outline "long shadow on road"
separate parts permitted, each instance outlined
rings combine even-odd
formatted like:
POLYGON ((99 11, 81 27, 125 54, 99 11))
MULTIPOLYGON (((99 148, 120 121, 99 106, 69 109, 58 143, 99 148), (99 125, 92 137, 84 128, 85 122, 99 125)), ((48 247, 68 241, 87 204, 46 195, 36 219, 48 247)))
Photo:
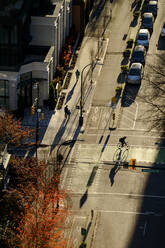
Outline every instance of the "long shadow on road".
MULTIPOLYGON (((165 170, 157 170, 156 167, 160 167, 165 169, 165 145, 164 148, 164 157, 162 154, 165 133, 162 133, 162 142, 160 142, 160 149, 158 146, 159 151, 157 157, 155 158, 155 162, 159 160, 160 163, 160 158, 161 156, 162 164, 157 165, 153 162, 153 169, 151 173, 143 172, 138 172, 146 175, 146 173, 149 175, 145 185, 144 186, 144 191, 140 193, 144 195, 141 201, 141 206, 138 211, 139 212, 138 219, 136 216, 136 220, 134 230, 132 230, 132 236, 128 244, 127 241, 127 247, 130 248, 140 248, 138 247, 144 248, 148 247, 153 248, 165 248, 165 237, 164 233, 165 227, 165 176, 165 170), (155 168, 155 173, 153 172, 155 168)), ((130 191, 130 195, 128 198, 128 202, 133 197, 130 191)))
POLYGON ((128 107, 135 102, 136 98, 137 95, 140 88, 140 84, 136 85, 130 85, 126 84, 125 86, 121 100, 121 106, 124 107, 128 107))

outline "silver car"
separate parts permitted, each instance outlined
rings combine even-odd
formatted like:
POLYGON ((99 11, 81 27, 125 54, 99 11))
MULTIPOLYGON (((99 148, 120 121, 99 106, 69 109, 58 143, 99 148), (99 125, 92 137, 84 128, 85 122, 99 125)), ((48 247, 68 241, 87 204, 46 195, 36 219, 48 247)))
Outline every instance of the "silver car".
POLYGON ((140 29, 137 35, 136 40, 136 45, 142 45, 147 48, 149 47, 150 34, 148 30, 149 29, 140 29))
POLYGON ((143 65, 140 63, 133 63, 130 68, 128 74, 127 78, 126 83, 131 84, 140 84, 141 82, 141 80, 143 76, 143 65))
POLYGON ((165 37, 165 22, 163 22, 163 23, 160 36, 163 37, 165 37))

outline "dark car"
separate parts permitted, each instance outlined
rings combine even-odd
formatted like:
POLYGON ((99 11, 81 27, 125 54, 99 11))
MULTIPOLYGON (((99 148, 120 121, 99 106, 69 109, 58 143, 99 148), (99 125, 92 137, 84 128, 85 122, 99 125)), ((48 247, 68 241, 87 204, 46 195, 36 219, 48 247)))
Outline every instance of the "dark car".
POLYGON ((140 45, 139 45, 135 47, 131 58, 131 63, 140 63, 144 65, 145 63, 146 50, 144 46, 140 45))
POLYGON ((165 22, 163 22, 163 23, 160 36, 163 37, 165 37, 165 22))
POLYGON ((158 2, 156 1, 149 1, 149 2, 147 6, 147 12, 152 13, 156 19, 158 8, 158 2))
POLYGON ((148 13, 144 13, 142 17, 142 19, 141 28, 146 29, 148 29, 151 33, 153 31, 154 17, 152 13, 150 13, 146 12, 148 13))

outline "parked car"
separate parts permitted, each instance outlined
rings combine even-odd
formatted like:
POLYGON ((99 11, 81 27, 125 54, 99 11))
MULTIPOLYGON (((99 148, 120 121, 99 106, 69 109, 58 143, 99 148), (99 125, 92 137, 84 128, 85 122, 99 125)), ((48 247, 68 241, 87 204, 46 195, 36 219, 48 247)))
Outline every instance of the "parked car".
POLYGON ((131 84, 140 84, 141 82, 141 80, 143 76, 143 65, 140 63, 133 63, 130 68, 128 74, 127 78, 126 83, 131 84))
POLYGON ((130 63, 138 63, 138 62, 144 65, 145 63, 146 52, 146 48, 144 46, 140 45, 139 45, 134 48, 132 56, 130 61, 132 62, 130 63))
POLYGON ((154 0, 155 1, 152 0, 151 2, 150 0, 147 6, 147 12, 152 13, 155 18, 156 18, 158 9, 158 2, 154 0))
POLYGON ((141 28, 148 29, 151 33, 153 31, 154 17, 152 13, 147 13, 149 12, 145 13, 144 13, 142 17, 141 28))
POLYGON ((150 47, 149 46, 150 34, 148 30, 149 29, 140 29, 137 35, 136 40, 136 45, 142 45, 146 48, 150 47))
POLYGON ((163 22, 163 23, 160 36, 163 37, 165 37, 165 22, 163 22))

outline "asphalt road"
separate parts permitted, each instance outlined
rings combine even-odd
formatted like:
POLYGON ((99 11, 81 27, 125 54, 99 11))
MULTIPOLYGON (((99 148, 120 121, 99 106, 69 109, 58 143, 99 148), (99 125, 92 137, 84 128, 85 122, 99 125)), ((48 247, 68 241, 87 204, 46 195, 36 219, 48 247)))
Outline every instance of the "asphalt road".
MULTIPOLYGON (((113 1, 112 16, 112 21, 108 28, 109 39, 110 39, 103 67, 99 78, 97 84, 85 131, 81 136, 82 142, 77 142, 70 156, 70 162, 63 172, 63 181, 62 186, 69 191, 72 199, 73 209, 76 213, 76 218, 81 217, 78 226, 84 225, 84 220, 92 209, 98 213, 98 217, 91 246, 95 248, 140 248, 138 247, 163 248, 165 245, 165 238, 164 234, 165 222, 165 186, 164 184, 165 176, 164 172, 160 171, 154 173, 144 172, 140 169, 133 171, 105 163, 114 160, 114 155, 118 149, 117 145, 119 137, 126 136, 129 144, 129 148, 124 159, 128 160, 132 157, 136 158, 138 162, 142 162, 146 165, 157 161, 160 166, 164 166, 165 159, 164 150, 159 151, 157 144, 162 141, 162 130, 158 133, 156 130, 148 131, 148 126, 149 120, 144 121, 144 117, 148 108, 147 104, 142 104, 137 97, 138 93, 143 90, 143 81, 141 87, 126 87, 125 91, 127 96, 134 97, 135 101, 133 102, 127 99, 123 100, 118 125, 116 130, 109 130, 111 119, 111 110, 109 106, 110 99, 114 96, 116 86, 120 80, 120 65, 122 58, 122 53, 126 46, 125 38, 128 32, 132 17, 130 9, 132 1, 113 1)), ((158 16, 154 25, 154 30, 151 39, 146 64, 155 61, 155 55, 163 51, 164 43, 159 37, 160 33, 160 25, 164 19, 165 5, 164 0, 159 0, 159 11, 158 16)), ((79 235, 74 233, 74 227, 70 235, 75 237, 79 235)), ((77 238, 74 238, 75 243, 77 246, 77 238)))

